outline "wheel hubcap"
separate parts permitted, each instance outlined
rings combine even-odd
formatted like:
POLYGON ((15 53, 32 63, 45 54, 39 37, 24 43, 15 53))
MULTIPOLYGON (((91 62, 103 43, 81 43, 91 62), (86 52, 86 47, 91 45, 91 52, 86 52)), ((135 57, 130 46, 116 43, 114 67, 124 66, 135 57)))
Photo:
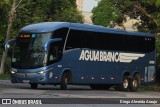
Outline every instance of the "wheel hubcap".
POLYGON ((123 87, 126 88, 128 88, 128 84, 129 84, 127 79, 125 79, 123 83, 123 87))
POLYGON ((134 86, 132 87, 137 87, 137 81, 135 79, 132 84, 134 86))
POLYGON ((66 77, 65 79, 65 83, 67 86, 68 82, 68 79, 66 77))

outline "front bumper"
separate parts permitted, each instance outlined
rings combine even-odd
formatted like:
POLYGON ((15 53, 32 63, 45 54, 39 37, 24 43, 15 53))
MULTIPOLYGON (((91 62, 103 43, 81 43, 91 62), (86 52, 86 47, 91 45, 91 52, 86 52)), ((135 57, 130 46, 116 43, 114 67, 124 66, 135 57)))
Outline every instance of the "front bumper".
POLYGON ((15 74, 11 74, 11 82, 14 83, 27 83, 25 82, 30 83, 45 84, 49 83, 48 82, 47 73, 40 74, 34 73, 13 73, 15 74))

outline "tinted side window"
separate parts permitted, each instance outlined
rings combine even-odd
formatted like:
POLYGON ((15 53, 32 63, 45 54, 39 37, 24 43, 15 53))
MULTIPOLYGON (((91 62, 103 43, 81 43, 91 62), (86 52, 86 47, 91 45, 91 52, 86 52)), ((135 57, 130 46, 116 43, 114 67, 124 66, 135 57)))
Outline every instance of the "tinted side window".
POLYGON ((128 48, 128 51, 137 52, 150 52, 155 50, 155 43, 154 38, 144 37, 133 36, 129 36, 126 38, 126 42, 125 43, 127 44, 126 49, 127 47, 126 51, 128 48))
POLYGON ((75 30, 71 30, 68 37, 66 46, 66 50, 76 48, 86 48, 93 49, 106 50, 121 51, 138 52, 150 52, 154 50, 155 48, 155 42, 154 38, 142 37, 135 36, 129 35, 116 34, 110 33, 95 32, 85 31, 75 30))
POLYGON ((96 32, 98 33, 94 33, 94 37, 96 38, 95 43, 96 48, 95 49, 109 50, 122 51, 139 52, 150 52, 154 50, 155 48, 155 40, 154 38, 142 37, 134 36, 130 35, 114 34, 108 33, 104 33, 96 32))
POLYGON ((61 28, 54 31, 54 33, 53 38, 61 38, 65 39, 67 35, 68 31, 68 28, 61 28))
POLYGON ((61 60, 62 56, 62 49, 61 42, 57 42, 55 43, 51 43, 49 47, 48 61, 47 65, 53 64, 54 63, 60 60, 61 60))
POLYGON ((62 38, 62 44, 64 45, 66 38, 66 37, 68 33, 69 28, 62 28, 55 30, 53 34, 53 37, 51 38, 62 38))
POLYGON ((66 47, 65 49, 67 50, 70 49, 78 48, 82 48, 82 37, 85 35, 83 31, 74 30, 70 30, 67 40, 66 47))

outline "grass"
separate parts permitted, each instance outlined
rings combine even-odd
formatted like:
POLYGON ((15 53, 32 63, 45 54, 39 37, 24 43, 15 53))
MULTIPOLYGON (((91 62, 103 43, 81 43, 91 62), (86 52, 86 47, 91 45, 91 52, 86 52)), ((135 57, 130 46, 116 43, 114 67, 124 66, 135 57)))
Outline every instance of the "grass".
POLYGON ((160 83, 156 83, 151 85, 146 85, 140 86, 139 90, 142 91, 155 91, 160 92, 160 83))
POLYGON ((10 78, 10 74, 0 74, 0 80, 9 80, 10 78))

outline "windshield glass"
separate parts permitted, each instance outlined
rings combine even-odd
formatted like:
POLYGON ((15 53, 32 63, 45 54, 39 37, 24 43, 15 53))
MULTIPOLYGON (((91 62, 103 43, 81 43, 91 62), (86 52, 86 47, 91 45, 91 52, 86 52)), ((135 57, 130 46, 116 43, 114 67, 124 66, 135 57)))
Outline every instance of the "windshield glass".
POLYGON ((12 67, 19 68, 35 68, 44 66, 46 62, 47 53, 45 52, 45 48, 44 48, 46 41, 48 41, 51 37, 51 33, 42 33, 40 34, 21 34, 19 35, 15 45, 14 52, 12 58, 12 67))

